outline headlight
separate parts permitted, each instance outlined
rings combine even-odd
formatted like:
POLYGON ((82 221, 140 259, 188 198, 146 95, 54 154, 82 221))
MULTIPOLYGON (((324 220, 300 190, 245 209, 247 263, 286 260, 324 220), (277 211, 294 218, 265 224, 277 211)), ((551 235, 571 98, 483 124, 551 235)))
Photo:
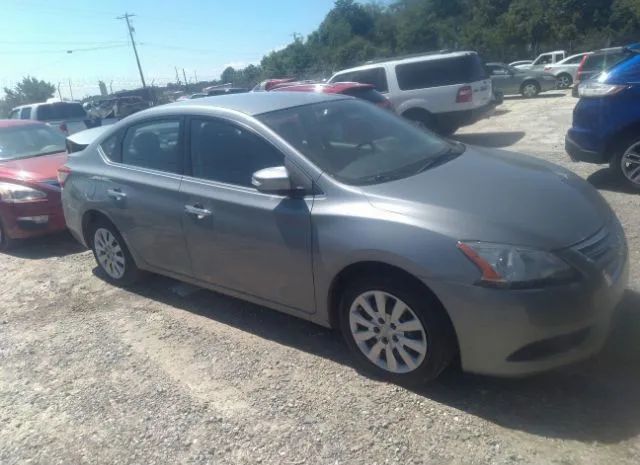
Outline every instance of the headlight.
POLYGON ((538 287, 547 285, 564 283, 576 280, 579 276, 577 271, 557 256, 551 253, 524 247, 478 242, 459 242, 458 247, 479 269, 482 273, 479 284, 495 287, 522 288, 538 287))
POLYGON ((23 185, 3 182, 0 182, 0 200, 9 203, 20 203, 46 199, 47 195, 43 192, 23 185))
POLYGON ((592 81, 583 82, 579 85, 578 90, 579 96, 588 98, 591 97, 602 97, 614 95, 620 92, 627 87, 623 85, 618 85, 608 84, 592 80, 592 81))

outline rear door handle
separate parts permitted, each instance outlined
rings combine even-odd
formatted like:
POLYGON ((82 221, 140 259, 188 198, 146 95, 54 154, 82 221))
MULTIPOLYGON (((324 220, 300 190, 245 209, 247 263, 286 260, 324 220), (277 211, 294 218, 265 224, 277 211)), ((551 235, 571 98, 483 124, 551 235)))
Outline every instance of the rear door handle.
POLYGON ((122 200, 126 198, 126 193, 123 192, 119 189, 108 189, 107 191, 107 195, 111 198, 117 200, 122 200))
POLYGON ((191 215, 193 215, 197 217, 197 219, 203 219, 212 215, 212 211, 204 208, 200 205, 185 205, 185 212, 191 215))

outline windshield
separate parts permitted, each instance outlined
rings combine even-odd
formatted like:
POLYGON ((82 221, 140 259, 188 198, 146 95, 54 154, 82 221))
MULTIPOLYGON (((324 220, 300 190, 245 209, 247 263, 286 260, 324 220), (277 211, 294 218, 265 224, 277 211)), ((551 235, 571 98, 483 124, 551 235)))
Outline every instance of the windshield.
POLYGON ((395 115, 364 102, 356 100, 340 100, 286 109, 261 115, 258 118, 280 135, 323 171, 342 182, 353 185, 372 184, 410 176, 422 171, 441 155, 450 151, 452 145, 434 134, 422 130, 395 115))
POLYGON ((64 136, 60 131, 45 125, 27 125, 0 129, 0 161, 31 157, 65 151, 65 140, 64 136))

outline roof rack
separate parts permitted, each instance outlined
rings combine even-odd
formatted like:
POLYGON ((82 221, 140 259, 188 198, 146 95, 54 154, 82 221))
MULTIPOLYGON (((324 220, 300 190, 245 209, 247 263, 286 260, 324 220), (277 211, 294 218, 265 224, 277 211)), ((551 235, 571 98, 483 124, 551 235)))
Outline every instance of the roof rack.
POLYGON ((453 53, 453 51, 448 49, 443 49, 441 50, 424 52, 409 54, 393 57, 376 59, 367 61, 364 63, 365 65, 379 63, 389 61, 393 61, 417 57, 432 55, 444 54, 449 53, 453 53))

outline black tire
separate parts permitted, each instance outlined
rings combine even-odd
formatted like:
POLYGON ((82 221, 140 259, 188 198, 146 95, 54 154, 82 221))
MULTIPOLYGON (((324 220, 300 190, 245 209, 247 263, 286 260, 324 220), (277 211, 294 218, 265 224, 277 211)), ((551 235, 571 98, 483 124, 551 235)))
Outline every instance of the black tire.
POLYGON ((5 252, 11 250, 15 245, 16 241, 8 236, 5 231, 2 221, 0 221, 0 252, 5 252))
POLYGON ((423 288, 413 285, 405 279, 394 276, 382 276, 364 275, 357 278, 346 287, 341 297, 339 312, 339 323, 342 334, 358 366, 365 372, 401 385, 417 385, 424 384, 436 378, 451 363, 457 352, 457 342, 454 330, 445 310, 437 299, 423 288), (410 308, 420 321, 426 334, 426 354, 422 362, 413 370, 406 373, 394 373, 379 367, 369 360, 358 346, 351 332, 349 317, 351 307, 357 297, 364 293, 375 290, 382 291, 400 299, 410 308))
POLYGON ((540 92, 540 85, 536 81, 530 80, 525 82, 521 85, 520 94, 525 98, 533 98, 537 96, 540 92), (528 90, 531 89, 531 92, 528 90))
POLYGON ((425 110, 419 109, 412 109, 403 113, 403 117, 414 123, 417 126, 423 129, 427 129, 433 131, 438 131, 437 123, 435 117, 430 113, 425 110))
POLYGON ((557 76, 558 82, 558 88, 561 89, 566 89, 570 87, 573 83, 573 79, 571 75, 567 73, 562 73, 557 76))
POLYGON ((118 230, 112 223, 105 219, 100 218, 88 225, 87 236, 90 247, 102 276, 105 280, 114 285, 125 287, 133 284, 140 280, 143 275, 142 271, 138 268, 124 240, 118 230), (124 265, 124 271, 121 276, 117 276, 105 267, 99 258, 96 248, 96 232, 100 230, 105 230, 109 232, 117 243, 122 253, 116 254, 123 259, 124 265))
POLYGON ((617 182, 625 186, 631 190, 640 192, 640 174, 639 172, 636 178, 636 182, 632 181, 625 173, 623 169, 623 158, 629 149, 634 146, 638 147, 633 151, 640 154, 640 135, 634 134, 625 138, 618 144, 610 161, 610 171, 617 182))
POLYGON ((446 136, 450 136, 454 134, 460 127, 460 126, 453 124, 449 124, 441 123, 438 128, 437 132, 441 135, 446 136))

